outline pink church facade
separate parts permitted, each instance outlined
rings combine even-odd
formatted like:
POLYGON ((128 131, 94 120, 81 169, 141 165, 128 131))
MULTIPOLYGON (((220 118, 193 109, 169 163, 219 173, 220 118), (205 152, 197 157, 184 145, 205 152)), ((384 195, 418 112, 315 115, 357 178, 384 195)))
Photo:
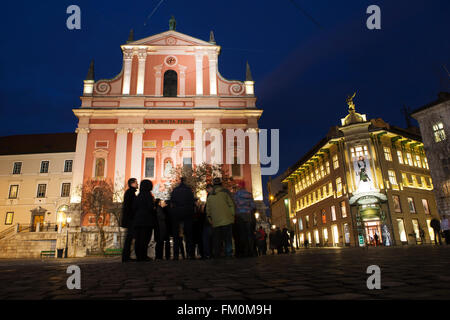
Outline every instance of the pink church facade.
POLYGON ((249 161, 251 155, 259 152, 257 136, 259 119, 263 111, 257 108, 253 82, 248 68, 246 81, 225 80, 218 71, 218 59, 220 48, 213 39, 208 42, 188 36, 174 30, 171 30, 136 41, 129 41, 121 47, 123 54, 123 66, 121 72, 112 79, 94 81, 93 64, 84 85, 80 108, 72 110, 78 119, 77 140, 72 181, 71 203, 81 202, 79 187, 86 181, 93 178, 103 178, 112 181, 117 190, 124 190, 128 178, 151 179, 155 186, 162 186, 168 179, 168 169, 181 165, 195 165, 212 159, 226 164, 235 181, 244 181, 247 190, 251 192, 257 201, 263 201, 260 162, 257 154, 257 161, 249 161), (231 142, 226 139, 227 129, 242 130, 246 136, 245 141, 254 141, 250 136, 256 137, 256 152, 246 143, 235 148, 233 137, 233 155, 229 155, 231 142), (210 135, 219 137, 222 154, 207 147, 209 143, 197 142, 210 135), (246 161, 232 164, 227 161, 227 157, 236 161, 236 153, 242 154, 246 161), (173 135, 177 130, 182 132, 182 138, 173 135))

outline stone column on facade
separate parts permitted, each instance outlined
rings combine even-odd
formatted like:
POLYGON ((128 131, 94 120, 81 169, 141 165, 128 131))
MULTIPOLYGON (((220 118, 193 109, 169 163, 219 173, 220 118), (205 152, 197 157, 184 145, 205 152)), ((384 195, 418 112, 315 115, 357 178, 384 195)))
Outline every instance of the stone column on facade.
POLYGON ((162 65, 159 65, 154 67, 155 73, 155 96, 162 96, 162 92, 161 87, 162 81, 161 77, 162 73, 162 65))
POLYGON ((217 54, 213 53, 209 53, 208 57, 209 61, 209 71, 210 89, 210 95, 217 95, 217 54))
POLYGON ((196 65, 196 95, 201 96, 203 95, 203 55, 202 53, 198 53, 195 55, 196 65))
POLYGON ((85 164, 88 133, 90 132, 90 128, 77 128, 76 130, 77 136, 76 149, 73 167, 73 171, 71 189, 71 203, 81 203, 81 190, 83 182, 85 164))
POLYGON ((124 49, 124 62, 123 81, 122 94, 127 95, 131 94, 130 93, 131 75, 132 67, 132 63, 133 53, 132 49, 124 49))
POLYGON ((127 144, 128 128, 115 128, 116 138, 115 163, 114 177, 114 181, 115 201, 119 202, 123 202, 123 194, 125 187, 125 174, 126 164, 127 144))
POLYGON ((179 90, 179 95, 177 96, 184 97, 185 95, 185 72, 187 68, 186 66, 178 65, 179 69, 179 85, 180 89, 179 90))
POLYGON ((138 52, 138 75, 137 90, 137 94, 141 96, 144 92, 145 72, 146 63, 146 59, 147 55, 146 48, 140 48, 138 52))
POLYGON ((141 180, 142 166, 142 153, 143 133, 145 132, 145 128, 132 128, 132 140, 131 163, 131 174, 130 178, 135 178, 139 181, 141 180))
MULTIPOLYGON (((256 153, 257 159, 256 163, 250 163, 251 169, 252 191, 252 195, 253 193, 254 200, 263 200, 261 170, 259 152, 259 146, 258 139, 256 139, 257 146, 256 153)), ((249 128, 247 131, 251 134, 256 134, 258 133, 258 129, 256 128, 249 128)), ((249 141, 254 141, 254 139, 249 139, 249 141)), ((249 145, 249 151, 251 147, 249 145)))

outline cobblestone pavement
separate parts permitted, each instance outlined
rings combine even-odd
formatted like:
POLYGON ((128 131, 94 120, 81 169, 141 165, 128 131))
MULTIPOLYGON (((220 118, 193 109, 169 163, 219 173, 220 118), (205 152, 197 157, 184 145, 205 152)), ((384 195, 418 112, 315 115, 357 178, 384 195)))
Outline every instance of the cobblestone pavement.
POLYGON ((427 247, 414 247, 392 248, 303 249, 295 254, 283 255, 272 255, 256 258, 200 261, 157 261, 122 264, 119 258, 49 259, 43 260, 0 260, 0 299, 168 299, 190 299, 199 300, 218 299, 222 300, 249 299, 444 299, 450 299, 450 247, 427 247), (73 263, 81 267, 81 290, 68 290, 65 282, 69 276, 66 272, 67 267, 73 263), (366 272, 368 265, 378 265, 381 269, 381 290, 367 290, 366 281, 369 276, 366 272))

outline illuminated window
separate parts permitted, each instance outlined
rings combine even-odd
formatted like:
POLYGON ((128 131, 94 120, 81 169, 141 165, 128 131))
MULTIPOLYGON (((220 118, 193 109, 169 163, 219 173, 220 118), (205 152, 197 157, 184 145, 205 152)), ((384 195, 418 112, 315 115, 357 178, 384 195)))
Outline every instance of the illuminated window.
POLYGON ((393 195, 392 197, 393 201, 394 209, 395 212, 400 213, 402 212, 401 208, 400 197, 397 195, 393 195))
POLYGON ((404 185, 408 185, 409 184, 406 173, 402 173, 404 172, 400 173, 402 174, 402 180, 404 185))
POLYGON ((13 170, 12 174, 21 174, 22 162, 15 162, 14 161, 13 170))
POLYGON ((35 197, 40 198, 45 198, 46 196, 46 192, 47 184, 38 184, 37 192, 37 196, 35 197))
POLYGON ((322 191, 324 197, 328 196, 327 195, 327 193, 326 186, 323 186, 322 191))
POLYGON ((331 181, 328 186, 328 193, 329 195, 333 193, 333 187, 331 181))
POLYGON ((326 212, 323 208, 322 213, 322 223, 325 224, 327 223, 326 212))
POLYGON ((316 226, 317 224, 317 215, 315 212, 313 215, 313 225, 316 226))
POLYGON ((319 169, 317 167, 315 170, 316 179, 319 180, 320 180, 321 177, 319 173, 319 169))
POLYGON ((423 157, 423 161, 422 164, 424 168, 429 169, 428 162, 427 158, 425 157, 423 157))
POLYGON ((406 155, 407 157, 407 161, 409 166, 413 166, 413 162, 411 153, 407 153, 406 155))
POLYGON ((64 168, 64 172, 72 172, 73 162, 73 160, 65 160, 64 168))
POLYGON ((308 230, 309 226, 309 215, 305 216, 305 226, 308 230))
POLYGON ((326 163, 326 173, 329 174, 330 174, 330 163, 328 160, 326 163))
POLYGON ((14 212, 7 212, 5 218, 5 225, 12 225, 13 222, 14 212))
POLYGON ((9 195, 8 198, 11 199, 17 199, 18 195, 18 191, 19 185, 10 185, 9 191, 9 195))
POLYGON ((340 203, 342 218, 346 218, 347 216, 347 209, 345 201, 343 201, 340 203))
POLYGON ((336 221, 337 218, 336 213, 336 209, 334 205, 332 206, 331 207, 331 219, 332 221, 336 221))
POLYGON ((320 201, 322 198, 321 191, 320 187, 317 191, 318 196, 317 196, 320 201))
POLYGON ((397 181, 395 172, 392 170, 388 170, 388 174, 390 183, 393 185, 398 185, 398 182, 397 181))
POLYGON ((421 161, 421 159, 420 155, 416 155, 415 157, 416 161, 416 165, 417 167, 421 167, 422 166, 421 161))
POLYGON ((435 237, 434 233, 434 229, 431 226, 431 221, 432 220, 428 219, 426 220, 429 233, 430 237, 430 238, 433 242, 435 237))
POLYGON ((311 178, 311 182, 312 184, 315 183, 316 179, 315 181, 315 177, 313 173, 311 172, 310 176, 311 178))
POLYGON ((392 157, 390 148, 388 147, 384 147, 384 154, 386 161, 392 161, 392 157))
POLYGON ((408 204, 410 213, 416 213, 416 211, 414 201, 412 197, 408 197, 407 200, 408 198, 408 204))
POLYGON ((320 243, 319 231, 317 230, 318 229, 314 230, 314 236, 315 244, 317 245, 321 244, 320 243))
POLYGON ((341 194, 342 192, 342 181, 341 177, 338 177, 336 180, 336 190, 338 194, 341 194))
POLYGON ((402 151, 397 151, 398 160, 400 164, 404 164, 403 156, 402 151))
POLYGON ((324 243, 327 243, 328 241, 328 230, 329 229, 325 228, 324 227, 323 232, 324 243))
POLYGON ((442 121, 433 125, 433 130, 435 142, 440 142, 446 140, 446 136, 442 121))
POLYGON ((61 197, 69 197, 70 193, 70 185, 72 184, 68 183, 62 183, 61 190, 61 197))
POLYGON ((335 170, 339 168, 339 161, 338 156, 337 154, 333 156, 333 167, 335 170))
POLYGON ((351 157, 354 158, 358 158, 361 156, 367 156, 368 154, 368 149, 366 145, 362 145, 364 146, 359 146, 352 148, 350 148, 351 153, 351 157))
POLYGON ((321 174, 322 178, 325 177, 326 174, 324 165, 323 164, 320 166, 321 174))
POLYGON ((310 186, 311 184, 310 180, 310 176, 308 174, 306 177, 306 182, 307 186, 310 186))
POLYGON ((403 242, 407 242, 407 238, 405 228, 403 219, 397 219, 398 228, 399 232, 400 240, 403 242))
POLYGON ((422 198, 422 203, 424 210, 425 214, 430 214, 429 206, 428 201, 429 200, 423 199, 422 198))
POLYGON ((97 158, 95 162, 95 177, 98 178, 103 178, 105 175, 105 159, 103 158, 97 158))

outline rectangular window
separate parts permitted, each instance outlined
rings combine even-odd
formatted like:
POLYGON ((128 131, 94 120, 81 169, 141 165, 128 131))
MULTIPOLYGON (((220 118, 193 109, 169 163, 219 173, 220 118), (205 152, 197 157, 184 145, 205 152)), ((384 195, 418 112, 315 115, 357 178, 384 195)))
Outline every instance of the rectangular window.
POLYGON ((324 243, 327 243, 328 241, 328 230, 327 228, 323 228, 323 233, 324 243))
POLYGON ((49 161, 41 161, 40 173, 48 173, 49 167, 49 161))
POLYGON ((13 224, 14 212, 6 212, 5 221, 5 225, 11 225, 13 224))
POLYGON ((407 198, 408 200, 409 209, 410 213, 416 213, 416 211, 414 201, 412 197, 409 197, 407 198))
POLYGON ((426 220, 427 224, 428 230, 430 237, 431 241, 434 242, 434 238, 435 238, 434 234, 434 230, 431 226, 431 219, 428 219, 426 220))
POLYGON ((407 242, 407 238, 405 228, 403 219, 397 219, 397 221, 399 232, 400 240, 403 242, 407 242))
POLYGON ((300 217, 299 222, 299 229, 300 231, 303 230, 303 221, 300 217))
POLYGON ((339 168, 339 161, 338 156, 337 154, 333 156, 333 167, 335 170, 339 168))
POLYGON ((311 171, 310 177, 311 175, 311 180, 312 184, 314 184, 316 180, 315 181, 315 177, 313 173, 311 171))
POLYGON ((425 157, 423 157, 423 162, 422 163, 424 168, 429 169, 428 162, 427 158, 425 157))
POLYGON ((10 185, 9 194, 8 198, 11 199, 17 199, 18 195, 18 191, 19 185, 10 185))
POLYGON ((391 151, 389 147, 384 147, 384 152, 385 160, 388 161, 392 161, 392 158, 391 151))
POLYGON ((416 161, 416 165, 417 167, 421 167, 422 166, 421 161, 421 159, 420 155, 416 155, 415 157, 416 161))
POLYGON ((398 161, 400 164, 404 164, 403 155, 402 151, 399 151, 398 149, 397 153, 398 161))
POLYGON ((413 166, 413 162, 411 153, 407 153, 406 155, 407 157, 407 161, 409 166, 413 166))
POLYGON ((145 158, 145 177, 148 178, 154 178, 155 160, 155 158, 151 157, 147 157, 149 158, 145 158))
POLYGON ((72 184, 68 183, 62 183, 61 192, 61 197, 69 197, 70 193, 70 185, 72 184))
POLYGON ((333 187, 331 181, 328 186, 328 193, 330 196, 333 192, 333 187))
POLYGON ((329 174, 330 174, 330 163, 328 160, 326 163, 326 173, 329 174))
POLYGON ((412 219, 412 222, 415 235, 416 239, 417 240, 421 240, 420 237, 420 228, 419 221, 416 219, 412 219))
POLYGON ((338 177, 336 180, 336 190, 339 196, 342 192, 342 181, 341 177, 338 177))
POLYGON ((398 213, 401 213, 402 211, 401 207, 400 198, 398 195, 394 195, 392 196, 394 207, 394 211, 398 213))
POLYGON ((332 206, 331 207, 331 219, 332 221, 336 221, 337 217, 336 216, 336 209, 334 205, 332 206))
POLYGON ((13 172, 11 173, 16 174, 21 174, 22 164, 22 162, 14 162, 13 168, 13 172))
POLYGON ((308 230, 309 226, 309 215, 305 216, 305 225, 308 230))
POLYGON ((430 214, 429 206, 428 201, 429 200, 423 199, 422 198, 422 202, 425 214, 430 214))
POLYGON ((45 184, 38 184, 37 192, 37 196, 35 197, 40 198, 45 198, 46 194, 46 189, 47 185, 45 184))
POLYGON ((340 203, 341 211, 342 218, 346 218, 347 216, 347 209, 345 201, 343 201, 340 203))
POLYGON ((73 162, 73 160, 65 160, 64 168, 64 172, 72 172, 73 162))
POLYGON ((433 125, 433 130, 435 142, 440 142, 446 140, 446 136, 442 121, 433 125))
POLYGON ((324 199, 327 195, 327 193, 326 186, 323 186, 322 191, 322 192, 324 199))
POLYGON ((397 181, 395 172, 392 170, 388 170, 389 182, 390 180, 391 185, 398 185, 398 182, 397 181))
POLYGON ((322 165, 320 166, 321 174, 322 178, 325 177, 326 174, 324 165, 322 165))
POLYGON ((315 212, 313 215, 313 225, 316 226, 318 221, 317 220, 317 215, 315 212))
POLYGON ((317 230, 318 229, 314 230, 314 236, 315 244, 317 245, 321 244, 320 243, 319 231, 317 230))

